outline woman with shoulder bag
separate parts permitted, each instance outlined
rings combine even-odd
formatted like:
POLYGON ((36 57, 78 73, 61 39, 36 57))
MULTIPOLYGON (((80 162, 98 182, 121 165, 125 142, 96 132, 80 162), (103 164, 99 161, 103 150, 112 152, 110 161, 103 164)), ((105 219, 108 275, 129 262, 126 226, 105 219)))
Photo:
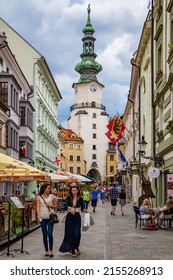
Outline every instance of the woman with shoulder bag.
POLYGON ((50 215, 52 212, 53 214, 55 209, 57 209, 57 198, 55 195, 51 194, 51 186, 49 183, 45 183, 41 186, 39 195, 37 197, 37 217, 38 221, 40 221, 43 237, 43 241, 45 249, 45 256, 53 257, 53 224, 50 219, 50 215))
POLYGON ((68 209, 68 212, 66 216, 64 238, 59 250, 61 252, 70 252, 72 257, 76 257, 76 256, 81 254, 79 247, 81 236, 81 222, 80 209, 83 213, 83 203, 83 199, 80 195, 80 191, 78 186, 72 186, 70 189, 70 193, 66 200, 66 204, 68 209))

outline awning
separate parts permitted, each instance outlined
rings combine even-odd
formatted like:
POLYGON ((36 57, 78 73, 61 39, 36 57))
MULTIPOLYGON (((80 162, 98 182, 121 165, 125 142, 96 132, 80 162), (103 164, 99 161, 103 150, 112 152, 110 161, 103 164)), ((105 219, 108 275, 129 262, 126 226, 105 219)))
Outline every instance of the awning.
POLYGON ((34 181, 45 182, 49 182, 51 180, 50 177, 45 174, 46 175, 40 174, 34 174, 29 173, 25 174, 13 174, 9 175, 5 174, 0 174, 0 182, 30 182, 34 181))
POLYGON ((96 180, 96 179, 90 176, 82 174, 79 174, 82 176, 92 181, 93 182, 97 181, 96 180))
POLYGON ((47 175, 49 176, 51 181, 54 182, 66 182, 71 181, 71 180, 70 176, 63 175, 52 173, 48 173, 47 175))
POLYGON ((76 179, 80 182, 91 182, 91 180, 87 178, 86 177, 81 175, 75 174, 68 172, 66 172, 69 176, 76 179))

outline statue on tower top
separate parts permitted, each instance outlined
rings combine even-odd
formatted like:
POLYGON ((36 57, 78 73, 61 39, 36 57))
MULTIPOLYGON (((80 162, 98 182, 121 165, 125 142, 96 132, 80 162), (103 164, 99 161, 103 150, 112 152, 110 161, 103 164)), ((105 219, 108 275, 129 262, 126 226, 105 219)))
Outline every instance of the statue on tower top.
POLYGON ((90 4, 88 4, 88 8, 87 9, 89 14, 91 11, 90 4))

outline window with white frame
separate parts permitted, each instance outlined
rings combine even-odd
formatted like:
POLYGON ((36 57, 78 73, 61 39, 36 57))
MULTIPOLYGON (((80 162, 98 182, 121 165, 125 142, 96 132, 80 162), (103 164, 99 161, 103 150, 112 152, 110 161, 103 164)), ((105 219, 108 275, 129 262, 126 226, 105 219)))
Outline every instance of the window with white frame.
POLYGON ((69 149, 73 149, 74 147, 74 145, 70 143, 69 145, 69 149))
POLYGON ((81 149, 81 145, 79 144, 77 144, 76 147, 77 150, 80 150, 81 149))

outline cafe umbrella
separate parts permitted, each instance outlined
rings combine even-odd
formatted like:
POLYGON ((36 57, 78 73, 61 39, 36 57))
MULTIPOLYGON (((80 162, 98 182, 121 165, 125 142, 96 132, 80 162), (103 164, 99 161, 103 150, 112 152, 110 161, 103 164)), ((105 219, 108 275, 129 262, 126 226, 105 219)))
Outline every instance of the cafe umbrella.
POLYGON ((13 183, 13 192, 15 195, 15 183, 18 182, 23 182, 40 181, 44 182, 45 181, 50 181, 50 177, 44 172, 28 164, 17 159, 11 157, 4 154, 0 153, 0 182, 3 183, 1 182, 13 183))

